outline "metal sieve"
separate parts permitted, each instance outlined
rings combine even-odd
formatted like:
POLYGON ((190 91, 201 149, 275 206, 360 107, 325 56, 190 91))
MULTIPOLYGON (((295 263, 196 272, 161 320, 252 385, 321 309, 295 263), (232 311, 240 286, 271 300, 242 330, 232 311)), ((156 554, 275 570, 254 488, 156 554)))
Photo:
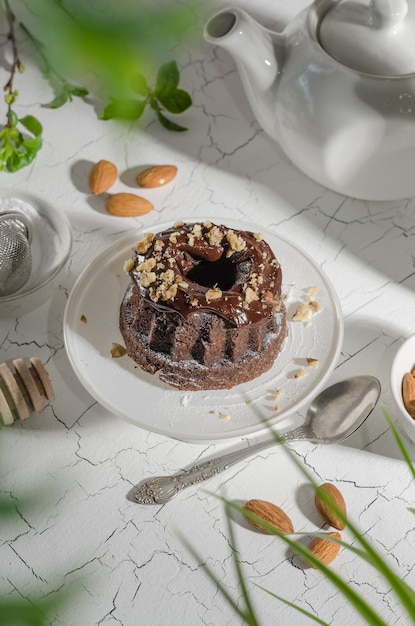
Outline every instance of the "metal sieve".
POLYGON ((19 212, 15 211, 0 213, 0 297, 6 296, 14 293, 20 289, 29 279, 32 269, 32 257, 30 244, 32 237, 32 227, 30 222, 26 216, 19 212))

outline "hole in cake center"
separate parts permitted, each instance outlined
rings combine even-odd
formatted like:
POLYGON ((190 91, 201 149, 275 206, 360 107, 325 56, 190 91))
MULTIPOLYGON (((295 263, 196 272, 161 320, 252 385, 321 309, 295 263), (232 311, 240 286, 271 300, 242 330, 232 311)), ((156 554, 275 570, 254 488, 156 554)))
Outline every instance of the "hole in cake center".
POLYGON ((223 291, 227 291, 233 287, 236 281, 236 268, 235 264, 224 256, 214 262, 202 259, 187 273, 187 277, 193 282, 205 287, 211 288, 216 286, 223 291))

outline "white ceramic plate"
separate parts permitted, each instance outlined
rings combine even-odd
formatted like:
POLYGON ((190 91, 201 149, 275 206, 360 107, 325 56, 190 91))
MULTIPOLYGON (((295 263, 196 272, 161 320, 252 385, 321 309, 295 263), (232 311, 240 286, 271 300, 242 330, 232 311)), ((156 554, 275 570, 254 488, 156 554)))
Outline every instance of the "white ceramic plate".
POLYGON ((48 201, 35 195, 10 189, 0 189, 0 212, 19 211, 28 218, 31 223, 33 231, 31 244, 32 260, 32 270, 29 279, 21 289, 14 293, 0 298, 0 303, 13 303, 27 296, 31 296, 46 285, 50 280, 56 276, 63 267, 68 259, 72 245, 72 231, 68 220, 60 208, 52 206, 48 201))
POLYGON ((158 377, 144 372, 127 356, 115 359, 109 356, 112 343, 124 343, 118 327, 119 307, 130 279, 123 271, 123 262, 132 256, 131 248, 148 231, 157 232, 171 226, 171 223, 155 225, 148 229, 137 231, 112 245, 95 259, 78 279, 69 297, 64 318, 64 339, 71 364, 80 381, 93 397, 107 409, 145 429, 183 440, 195 442, 217 441, 234 437, 241 437, 264 429, 263 419, 273 426, 296 412, 322 388, 336 365, 343 339, 342 317, 337 295, 325 275, 313 261, 291 243, 267 230, 232 220, 226 220, 226 225, 232 228, 262 232, 266 240, 272 248, 283 270, 283 288, 286 295, 287 319, 291 319, 299 303, 307 300, 310 287, 318 287, 317 299, 322 309, 307 323, 289 321, 289 333, 282 351, 271 370, 253 381, 237 386, 230 390, 186 392, 174 389, 159 381, 158 377), (317 369, 306 365, 307 356, 319 360, 317 369), (308 375, 295 379, 295 373, 304 367, 308 375), (282 393, 276 402, 273 396, 279 388, 282 393))

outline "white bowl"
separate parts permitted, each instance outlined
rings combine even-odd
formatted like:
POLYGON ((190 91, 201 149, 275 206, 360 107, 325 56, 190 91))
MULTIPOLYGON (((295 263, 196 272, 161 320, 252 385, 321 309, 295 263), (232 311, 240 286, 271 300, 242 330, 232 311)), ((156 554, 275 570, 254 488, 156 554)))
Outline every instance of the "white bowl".
POLYGON ((415 335, 411 335, 401 346, 398 350, 394 358, 391 369, 390 382, 391 392, 396 405, 400 412, 401 416, 400 422, 408 436, 415 442, 415 420, 408 413, 404 405, 402 395, 402 383, 404 375, 414 369, 415 365, 415 335))
MULTIPOLYGON (((72 230, 68 220, 61 209, 52 205, 45 199, 35 195, 11 189, 0 189, 0 212, 17 211, 24 215, 32 225, 33 233, 31 244, 32 258, 32 269, 30 277, 26 284, 20 289, 12 294, 0 297, 0 305, 1 313, 15 310, 15 305, 23 300, 30 301, 30 305, 33 309, 35 302, 35 296, 59 273, 66 263, 69 257, 72 245, 72 230)), ((38 298, 42 299, 42 293, 38 298)))

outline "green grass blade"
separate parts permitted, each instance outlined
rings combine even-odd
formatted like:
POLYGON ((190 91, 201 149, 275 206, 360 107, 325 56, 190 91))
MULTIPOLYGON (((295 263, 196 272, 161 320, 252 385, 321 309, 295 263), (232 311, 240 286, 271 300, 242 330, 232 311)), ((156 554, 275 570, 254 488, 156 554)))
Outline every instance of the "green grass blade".
POLYGON ((322 626, 329 626, 331 625, 322 620, 312 613, 276 594, 256 583, 252 583, 257 587, 268 594, 277 599, 281 602, 294 609, 298 612, 304 615, 322 626))
MULTIPOLYGON (((201 556, 186 539, 186 538, 179 534, 179 537, 186 548, 203 569, 207 576, 212 581, 224 598, 235 612, 240 617, 250 626, 260 626, 259 623, 254 616, 252 618, 243 611, 240 608, 224 586, 216 577, 213 571, 206 563, 201 556)), ((232 543, 233 558, 237 560, 236 551, 234 546, 232 543)))
POLYGON ((247 616, 249 619, 248 623, 257 626, 259 626, 255 614, 250 598, 242 571, 240 562, 236 548, 236 544, 229 511, 229 508, 226 504, 225 508, 230 544, 232 548, 234 563, 246 606, 247 616))
POLYGON ((383 404, 381 407, 390 428, 402 455, 408 467, 412 474, 412 476, 415 480, 415 468, 406 448, 402 438, 395 424, 387 412, 383 404))

